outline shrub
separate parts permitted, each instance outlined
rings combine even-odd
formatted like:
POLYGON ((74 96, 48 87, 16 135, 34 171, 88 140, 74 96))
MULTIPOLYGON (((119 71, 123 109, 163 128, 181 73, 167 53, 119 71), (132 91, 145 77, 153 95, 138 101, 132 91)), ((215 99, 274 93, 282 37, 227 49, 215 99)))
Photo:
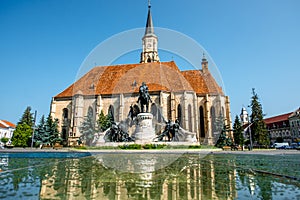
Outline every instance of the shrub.
POLYGON ((2 143, 6 144, 9 140, 9 138, 3 137, 2 136, 1 141, 2 143))
POLYGON ((126 145, 127 144, 119 146, 117 146, 121 149, 142 149, 142 145, 138 144, 132 144, 126 145))
POLYGON ((166 145, 164 144, 146 144, 142 147, 145 149, 161 149, 166 147, 166 145))

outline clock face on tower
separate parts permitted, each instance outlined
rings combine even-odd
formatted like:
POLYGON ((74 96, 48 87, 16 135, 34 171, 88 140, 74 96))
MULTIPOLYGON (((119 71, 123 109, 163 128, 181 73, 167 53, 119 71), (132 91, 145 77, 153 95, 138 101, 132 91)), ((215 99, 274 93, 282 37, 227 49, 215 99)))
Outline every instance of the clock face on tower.
POLYGON ((153 46, 152 45, 151 43, 147 43, 147 49, 149 49, 153 46))

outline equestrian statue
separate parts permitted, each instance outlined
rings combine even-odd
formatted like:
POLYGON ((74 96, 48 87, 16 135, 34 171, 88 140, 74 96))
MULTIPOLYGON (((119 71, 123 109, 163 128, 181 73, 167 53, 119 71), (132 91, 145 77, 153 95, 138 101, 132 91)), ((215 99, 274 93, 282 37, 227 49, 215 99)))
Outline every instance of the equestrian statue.
POLYGON ((144 106, 146 106, 146 112, 148 112, 149 106, 149 100, 152 104, 152 101, 149 94, 147 85, 143 82, 139 89, 139 95, 137 103, 141 102, 140 103, 141 109, 142 114, 144 111, 144 106))

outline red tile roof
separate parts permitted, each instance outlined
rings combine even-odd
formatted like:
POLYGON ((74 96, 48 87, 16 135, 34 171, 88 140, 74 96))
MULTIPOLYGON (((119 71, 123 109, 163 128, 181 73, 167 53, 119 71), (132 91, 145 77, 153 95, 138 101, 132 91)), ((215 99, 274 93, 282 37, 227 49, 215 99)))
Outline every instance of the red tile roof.
POLYGON ((287 121, 289 117, 292 113, 293 112, 289 113, 288 113, 272 117, 264 119, 264 120, 266 124, 270 124, 283 121, 287 121))
POLYGON ((6 126, 0 122, 0 128, 7 128, 7 126, 6 126))
POLYGON ((16 125, 6 120, 0 120, 0 125, 3 125, 0 127, 4 128, 11 127, 11 128, 15 128, 16 126, 16 125), (2 127, 3 126, 5 127, 2 127))
POLYGON ((222 88, 218 85, 212 75, 207 70, 206 74, 199 70, 190 70, 186 71, 182 71, 183 76, 189 81, 194 90, 197 94, 203 94, 201 95, 208 94, 223 94, 222 88))
POLYGON ((139 64, 129 64, 110 66, 95 67, 77 81, 55 97, 55 98, 70 97, 74 96, 76 94, 89 95, 108 94, 106 95, 125 93, 133 93, 138 92, 138 89, 142 82, 146 83, 150 92, 161 91, 170 91, 174 92, 179 91, 194 91, 198 94, 210 94, 214 93, 223 94, 223 92, 209 72, 204 74, 199 70, 180 71, 175 62, 171 61, 172 62, 163 62, 139 64))

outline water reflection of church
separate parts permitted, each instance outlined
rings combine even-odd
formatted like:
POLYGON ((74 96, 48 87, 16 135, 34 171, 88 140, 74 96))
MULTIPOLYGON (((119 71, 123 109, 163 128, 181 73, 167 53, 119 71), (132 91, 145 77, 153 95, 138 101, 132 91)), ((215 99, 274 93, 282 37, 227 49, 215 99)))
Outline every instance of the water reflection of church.
POLYGON ((142 165, 137 164, 135 160, 129 159, 133 162, 127 165, 128 170, 138 167, 147 172, 132 173, 119 171, 104 165, 105 159, 95 158, 91 163, 87 166, 84 159, 75 159, 65 162, 57 163, 52 172, 52 176, 47 176, 42 182, 40 193, 40 199, 99 199, 103 200, 118 199, 159 199, 163 200, 174 199, 233 199, 237 197, 236 186, 236 172, 230 168, 221 165, 210 158, 202 161, 198 154, 193 157, 189 157, 183 156, 178 159, 169 165, 154 171, 152 167, 148 164, 142 165), (64 166, 65 171, 62 171, 64 166))
POLYGON ((127 64, 112 66, 107 66, 95 67, 72 85, 54 97, 51 104, 51 116, 60 120, 60 130, 64 139, 68 140, 68 144, 72 144, 77 140, 80 135, 79 128, 88 111, 93 111, 93 116, 96 120, 102 110, 105 114, 111 114, 116 122, 123 120, 127 117, 131 105, 136 103, 138 92, 138 86, 145 81, 149 88, 150 95, 153 102, 150 106, 151 112, 158 121, 162 122, 162 116, 166 119, 179 120, 182 127, 191 132, 197 133, 197 140, 209 144, 214 144, 222 126, 224 121, 227 125, 231 125, 230 112, 230 106, 229 97, 224 95, 222 89, 217 83, 209 70, 209 63, 203 54, 201 70, 193 70, 181 71, 174 61, 166 62, 161 62, 158 53, 158 39, 154 32, 150 6, 149 6, 147 22, 143 41, 140 63, 134 64, 127 64))

